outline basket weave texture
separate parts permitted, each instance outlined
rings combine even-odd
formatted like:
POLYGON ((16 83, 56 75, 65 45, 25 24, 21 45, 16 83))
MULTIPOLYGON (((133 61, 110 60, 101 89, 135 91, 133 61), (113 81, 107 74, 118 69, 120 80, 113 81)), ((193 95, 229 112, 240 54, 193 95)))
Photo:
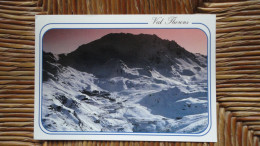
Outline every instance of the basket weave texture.
POLYGON ((72 146, 111 146, 146 146, 150 145, 161 146, 224 146, 259 146, 260 126, 260 18, 260 0, 247 1, 217 2, 198 0, 90 0, 4 0, 0 2, 0 145, 37 145, 52 146, 57 145, 61 146, 65 145, 72 146), (197 13, 217 14, 217 30, 216 39, 217 43, 216 54, 217 95, 218 139, 218 143, 154 142, 125 142, 117 141, 113 142, 107 141, 37 141, 33 139, 34 75, 34 20, 36 14, 181 14, 197 13))

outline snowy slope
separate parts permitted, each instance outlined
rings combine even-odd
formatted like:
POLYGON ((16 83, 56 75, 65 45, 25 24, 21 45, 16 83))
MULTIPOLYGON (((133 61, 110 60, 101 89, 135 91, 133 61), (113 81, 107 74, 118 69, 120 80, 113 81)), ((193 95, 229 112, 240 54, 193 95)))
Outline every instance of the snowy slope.
POLYGON ((59 59, 55 58, 53 54, 44 52, 43 72, 43 99, 42 114, 43 124, 46 129, 53 131, 97 131, 120 132, 164 132, 195 133, 200 132, 206 128, 208 120, 207 105, 207 76, 206 57, 202 55, 190 53, 173 41, 163 40, 154 35, 110 34, 89 44, 83 45, 73 52, 66 55, 63 54, 59 55, 59 59), (111 51, 103 51, 107 49, 111 51))

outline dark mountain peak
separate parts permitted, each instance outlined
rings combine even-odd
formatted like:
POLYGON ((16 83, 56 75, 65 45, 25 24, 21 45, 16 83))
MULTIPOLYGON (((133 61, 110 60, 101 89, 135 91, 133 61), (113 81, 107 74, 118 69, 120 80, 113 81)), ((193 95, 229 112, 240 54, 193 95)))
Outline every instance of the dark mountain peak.
POLYGON ((79 70, 83 71, 92 66, 95 65, 97 66, 105 63, 109 60, 113 58, 124 61, 127 65, 132 64, 148 63, 153 64, 161 64, 169 62, 174 63, 175 58, 191 59, 192 60, 199 63, 194 54, 189 52, 182 47, 178 45, 175 41, 171 41, 159 38, 157 35, 145 34, 138 34, 138 35, 127 33, 110 33, 97 40, 94 41, 87 44, 83 44, 74 51, 66 55, 62 54, 59 55, 59 63, 66 66, 71 66, 79 70))
POLYGON ((115 57, 115 55, 127 55, 132 57, 136 57, 141 54, 157 53, 159 51, 167 51, 172 50, 172 51, 176 50, 180 51, 181 50, 186 51, 185 49, 180 46, 174 41, 164 40, 160 38, 156 35, 144 34, 140 34, 136 35, 128 33, 110 33, 97 40, 94 41, 87 44, 84 44, 74 51, 68 54, 68 56, 72 56, 77 55, 83 56, 88 54, 97 55, 101 53, 104 54, 108 54, 113 55, 109 57, 115 57))
POLYGON ((43 69, 43 81, 47 81, 50 78, 54 80, 55 80, 55 76, 56 76, 59 69, 57 62, 58 61, 55 57, 51 52, 46 52, 44 50, 42 55, 43 57, 43 65, 42 63, 43 69))
POLYGON ((114 38, 118 37, 131 38, 144 38, 149 39, 149 36, 151 39, 151 37, 160 39, 162 39, 157 36, 158 35, 152 34, 154 35, 148 34, 139 33, 141 34, 124 33, 110 33, 106 35, 102 37, 101 36, 101 40, 103 38, 112 38, 110 37, 114 38))
POLYGON ((57 60, 54 55, 50 52, 47 52, 43 51, 43 59, 51 63, 58 61, 57 60))
POLYGON ((170 43, 168 42, 172 43, 177 44, 176 42, 172 40, 170 41, 165 39, 161 39, 161 38, 154 34, 145 34, 141 33, 139 34, 123 33, 111 33, 109 34, 108 34, 100 38, 98 41, 100 40, 113 41, 119 41, 119 40, 123 41, 127 40, 128 41, 135 41, 137 44, 138 42, 141 43, 146 41, 150 42, 155 43, 161 42, 162 44, 163 42, 166 43, 170 43))

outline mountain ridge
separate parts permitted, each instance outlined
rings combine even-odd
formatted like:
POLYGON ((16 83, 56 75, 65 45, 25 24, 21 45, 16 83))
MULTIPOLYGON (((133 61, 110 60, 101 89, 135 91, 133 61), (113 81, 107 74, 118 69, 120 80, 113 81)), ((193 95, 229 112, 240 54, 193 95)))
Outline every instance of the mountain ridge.
MULTIPOLYGON (((117 58, 123 61, 127 64, 133 63, 137 64, 141 62, 148 63, 150 62, 159 64, 163 60, 174 63, 172 62, 176 61, 171 59, 175 58, 189 58, 193 61, 197 63, 201 66, 205 66, 196 59, 196 55, 186 50, 182 47, 178 45, 175 41, 164 40, 155 35, 143 34, 136 35, 132 34, 118 33, 113 33, 106 35, 99 39, 94 41, 87 44, 84 44, 80 46, 74 51, 65 55, 60 53, 58 62, 63 65, 67 66, 71 66, 81 71, 86 71, 84 66, 90 66, 94 64, 98 65, 103 64, 112 58, 117 58), (172 58, 170 59, 167 60, 167 58, 172 58)), ((204 55, 198 55, 204 57, 204 55)))

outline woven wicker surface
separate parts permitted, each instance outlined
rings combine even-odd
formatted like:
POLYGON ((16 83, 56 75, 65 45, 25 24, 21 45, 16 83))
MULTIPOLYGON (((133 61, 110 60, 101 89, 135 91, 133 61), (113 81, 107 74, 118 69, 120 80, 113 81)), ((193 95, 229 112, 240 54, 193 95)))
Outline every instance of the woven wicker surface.
POLYGON ((109 145, 113 146, 132 145, 140 146, 147 145, 205 146, 207 145, 226 146, 258 146, 260 133, 260 26, 260 1, 230 2, 219 3, 207 2, 201 0, 99 0, 29 0, 10 0, 6 1, 0 1, 0 145, 80 145, 86 145, 90 146, 95 145, 109 145), (210 13, 217 14, 217 81, 218 143, 190 143, 180 142, 176 143, 170 142, 118 142, 96 141, 33 141, 34 74, 34 15, 37 14, 160 14, 195 13, 210 13))

